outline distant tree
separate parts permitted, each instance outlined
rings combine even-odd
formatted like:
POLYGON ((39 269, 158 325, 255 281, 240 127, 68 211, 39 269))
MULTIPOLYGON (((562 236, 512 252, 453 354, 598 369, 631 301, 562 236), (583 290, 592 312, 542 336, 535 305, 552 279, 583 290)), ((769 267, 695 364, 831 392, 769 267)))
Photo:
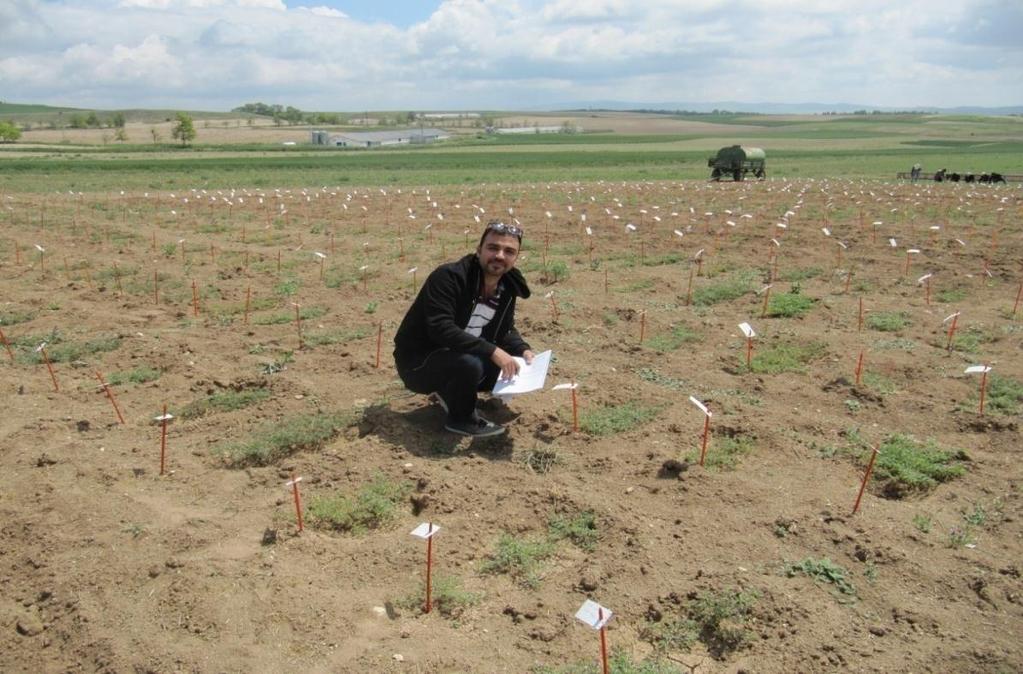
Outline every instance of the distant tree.
POLYGON ((70 128, 75 129, 81 129, 86 127, 85 117, 80 114, 72 114, 69 119, 69 124, 70 128))
POLYGON ((21 130, 12 123, 8 122, 0 121, 0 142, 13 142, 18 140, 21 136, 21 130))
POLYGON ((128 136, 124 127, 120 127, 115 130, 114 137, 118 142, 124 142, 128 140, 128 136))
POLYGON ((115 128, 122 129, 125 127, 126 122, 124 114, 121 112, 115 112, 111 119, 111 126, 115 128))
POLYGON ((177 140, 181 140, 182 148, 196 138, 196 132, 194 126, 193 119, 187 113, 179 112, 176 116, 176 122, 172 131, 172 137, 177 140))
POLYGON ((95 112, 90 112, 85 121, 85 125, 90 128, 98 128, 102 125, 99 118, 95 112))
POLYGON ((158 129, 154 126, 150 128, 150 133, 154 144, 158 144, 161 139, 161 135, 158 129))

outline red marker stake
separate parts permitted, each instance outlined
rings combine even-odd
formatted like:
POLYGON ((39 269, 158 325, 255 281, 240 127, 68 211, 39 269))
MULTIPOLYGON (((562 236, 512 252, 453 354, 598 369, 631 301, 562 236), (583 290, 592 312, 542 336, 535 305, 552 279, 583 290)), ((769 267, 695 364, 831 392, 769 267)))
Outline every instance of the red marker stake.
POLYGON ((767 316, 771 285, 768 285, 765 290, 765 294, 763 303, 762 308, 762 312, 761 317, 764 318, 767 316))
POLYGON ((858 331, 862 331, 863 323, 863 315, 864 317, 863 308, 863 301, 862 296, 859 300, 858 325, 858 331))
POLYGON ((988 372, 986 368, 982 375, 980 389, 979 415, 982 416, 984 415, 985 398, 986 390, 987 376, 988 372))
POLYGON ((6 337, 0 328, 0 341, 3 345, 7 352, 10 359, 12 366, 15 362, 14 355, 10 345, 6 337))
POLYGON ((59 386, 51 363, 46 352, 44 343, 38 348, 48 369, 54 388, 55 392, 59 392, 59 386))
POLYGON ((1021 282, 1016 296, 1012 313, 1012 318, 1015 319, 1020 303, 1022 297, 1023 299, 1023 282, 1021 282))
POLYGON ((641 313, 639 344, 642 344, 644 340, 645 336, 646 318, 646 312, 644 309, 641 313))
POLYGON ((164 402, 162 416, 158 418, 161 422, 161 442, 160 465, 160 474, 162 477, 165 473, 165 464, 166 448, 167 430, 168 422, 171 417, 172 416, 167 414, 167 406, 164 402))
POLYGON ((573 386, 571 390, 572 403, 573 417, 573 432, 578 434, 578 402, 575 382, 573 382, 573 386))
POLYGON ((249 321, 249 316, 251 300, 251 286, 247 287, 244 313, 243 322, 244 325, 248 325, 249 321))
POLYGON ((378 332, 376 344, 375 369, 379 369, 381 365, 381 358, 382 336, 382 322, 378 324, 378 332))
MULTIPOLYGON (((606 626, 602 626, 599 632, 600 636, 601 656, 602 668, 603 674, 609 674, 610 671, 608 659, 606 635, 606 626)), ((604 617, 602 608, 598 608, 598 620, 602 622, 604 617)))
POLYGON ((196 282, 193 278, 192 284, 193 304, 193 313, 196 318, 199 314, 199 303, 198 292, 196 282))
POLYGON ((874 466, 877 454, 879 453, 879 445, 875 445, 871 457, 864 475, 858 495, 853 508, 852 514, 855 515, 858 511, 865 488, 868 482, 874 466))
POLYGON ((303 347, 303 342, 301 326, 300 309, 300 305, 296 303, 293 303, 295 307, 295 322, 298 338, 298 348, 301 350, 303 347))
POLYGON ((746 359, 748 371, 752 372, 751 360, 753 348, 753 340, 752 336, 747 337, 746 359))
POLYGON ((555 298, 553 292, 549 296, 551 303, 552 310, 553 314, 553 319, 556 323, 559 319, 559 314, 555 298))
POLYGON ((848 295, 852 275, 851 271, 847 273, 845 282, 844 291, 848 295))
POLYGON ((604 285, 605 294, 606 296, 609 292, 609 283, 608 270, 609 269, 605 268, 604 281, 604 285))
POLYGON ((100 387, 104 390, 116 413, 120 423, 124 426, 125 421, 117 404, 109 384, 104 381, 99 371, 94 371, 100 383, 100 387))
POLYGON ((863 362, 864 355, 862 349, 859 354, 856 368, 855 373, 855 383, 858 387, 861 383, 861 378, 863 362))
POLYGON ((295 505, 298 530, 301 533, 304 529, 301 503, 298 482, 303 479, 300 477, 295 477, 293 472, 292 475, 292 479, 286 484, 292 487, 294 501, 295 505))
POLYGON ((947 334, 947 339, 946 350, 951 351, 953 344, 953 338, 956 330, 958 318, 959 313, 958 312, 952 316, 952 321, 949 330, 947 334))
POLYGON ((430 613, 432 606, 432 599, 431 595, 432 591, 432 537, 433 526, 431 521, 428 528, 427 549, 426 584, 426 592, 424 613, 430 613))
POLYGON ((702 443, 700 459, 700 465, 703 466, 705 462, 705 458, 709 434, 710 420, 710 416, 708 413, 705 417, 705 422, 702 437, 702 443))
POLYGON ((693 281, 695 273, 695 268, 691 267, 689 277, 686 302, 687 306, 691 306, 692 302, 692 289, 693 281))

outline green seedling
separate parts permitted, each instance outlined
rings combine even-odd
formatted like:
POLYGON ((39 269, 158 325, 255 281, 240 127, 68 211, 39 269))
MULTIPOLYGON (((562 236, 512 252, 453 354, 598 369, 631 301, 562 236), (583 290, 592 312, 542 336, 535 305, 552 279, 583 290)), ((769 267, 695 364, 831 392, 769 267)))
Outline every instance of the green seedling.
POLYGON ((362 534, 372 529, 377 529, 388 523, 395 517, 398 504, 403 501, 411 490, 411 484, 404 482, 395 482, 378 473, 369 484, 365 485, 352 497, 341 494, 316 497, 309 501, 308 517, 311 524, 337 531, 356 534, 362 534))
POLYGON ((789 578, 798 575, 803 575, 811 578, 816 582, 831 584, 839 593, 852 596, 856 595, 856 589, 848 579, 846 569, 827 558, 816 560, 812 558, 807 558, 802 561, 786 565, 785 573, 789 578))
POLYGON ((631 402, 613 407, 602 407, 590 408, 580 414, 579 425, 583 431, 592 435, 603 436, 623 433, 640 426, 656 417, 662 409, 660 406, 643 406, 631 402))
POLYGON ((239 467, 249 465, 268 465, 301 450, 315 450, 321 448, 340 433, 352 420, 351 413, 322 413, 286 419, 263 427, 246 440, 217 446, 213 449, 214 454, 221 457, 232 467, 239 467))
POLYGON ((506 533, 501 535, 495 551, 481 564, 480 571, 485 574, 498 573, 508 574, 525 587, 536 590, 542 579, 541 569, 543 560, 552 555, 554 551, 554 545, 547 540, 533 541, 520 539, 506 533))

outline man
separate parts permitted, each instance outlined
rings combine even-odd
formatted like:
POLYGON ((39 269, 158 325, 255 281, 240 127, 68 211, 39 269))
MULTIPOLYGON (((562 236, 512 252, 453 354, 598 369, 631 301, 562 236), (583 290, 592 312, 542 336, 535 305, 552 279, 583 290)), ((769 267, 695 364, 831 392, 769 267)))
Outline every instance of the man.
POLYGON ((502 434, 505 428, 483 418, 475 410, 478 392, 492 389, 498 378, 511 379, 520 367, 512 356, 521 356, 527 364, 532 362, 534 354, 514 327, 515 299, 530 297, 530 291, 522 274, 515 268, 523 233, 519 227, 493 221, 486 226, 475 253, 438 267, 430 274, 399 327, 394 339, 394 356, 397 371, 407 388, 417 393, 436 394, 447 413, 446 430, 470 437, 484 437, 502 434))

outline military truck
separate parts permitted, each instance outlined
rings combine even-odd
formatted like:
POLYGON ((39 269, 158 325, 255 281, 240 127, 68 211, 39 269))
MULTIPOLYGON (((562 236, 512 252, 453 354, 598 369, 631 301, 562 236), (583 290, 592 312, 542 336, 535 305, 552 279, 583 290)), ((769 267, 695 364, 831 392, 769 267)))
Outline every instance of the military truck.
POLYGON ((739 145, 734 145, 727 147, 721 148, 715 156, 708 159, 708 167, 712 168, 711 180, 719 180, 724 176, 730 176, 736 181, 742 181, 747 174, 751 173, 758 178, 766 178, 766 156, 763 149, 750 147, 744 148, 739 145))

